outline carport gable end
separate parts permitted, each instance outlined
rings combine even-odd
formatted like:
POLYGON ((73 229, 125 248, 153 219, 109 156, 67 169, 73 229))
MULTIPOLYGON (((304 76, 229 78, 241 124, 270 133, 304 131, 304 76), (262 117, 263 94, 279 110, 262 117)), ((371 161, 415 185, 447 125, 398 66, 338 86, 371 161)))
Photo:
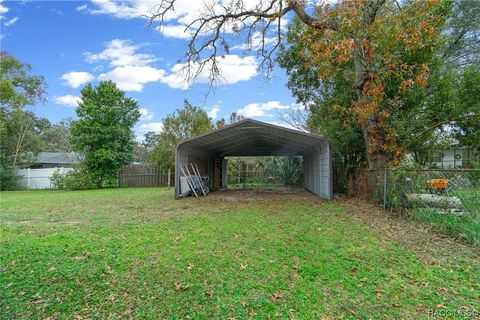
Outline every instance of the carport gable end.
POLYGON ((304 160, 304 188, 324 199, 333 199, 332 152, 331 147, 327 141, 321 136, 250 119, 245 119, 227 126, 186 140, 179 143, 176 148, 175 163, 175 198, 180 198, 180 178, 183 174, 180 169, 180 165, 184 165, 194 162, 198 167, 201 175, 209 178, 207 184, 211 191, 227 186, 227 162, 224 157, 241 156, 302 156, 304 160))

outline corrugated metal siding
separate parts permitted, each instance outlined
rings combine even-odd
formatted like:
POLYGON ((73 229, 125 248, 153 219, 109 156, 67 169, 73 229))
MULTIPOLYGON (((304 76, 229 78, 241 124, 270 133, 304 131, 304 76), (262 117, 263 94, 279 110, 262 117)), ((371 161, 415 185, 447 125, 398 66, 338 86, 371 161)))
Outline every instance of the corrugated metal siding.
POLYGON ((330 147, 324 139, 318 136, 276 126, 253 120, 247 119, 227 127, 183 142, 177 147, 176 162, 176 175, 175 180, 177 196, 179 192, 179 183, 181 172, 178 165, 188 163, 189 156, 196 155, 208 156, 208 173, 211 184, 213 163, 215 157, 234 156, 270 156, 281 155, 286 156, 291 155, 304 156, 304 187, 324 199, 329 199, 333 198, 331 182, 331 152, 330 147))
POLYGON ((320 151, 320 179, 322 183, 320 195, 322 198, 331 199, 331 190, 330 177, 331 175, 329 147, 327 144, 324 144, 320 151))
POLYGON ((322 198, 327 199, 332 199, 331 178, 330 148, 327 143, 323 143, 320 145, 315 147, 312 153, 304 156, 304 187, 309 191, 316 194, 322 198))

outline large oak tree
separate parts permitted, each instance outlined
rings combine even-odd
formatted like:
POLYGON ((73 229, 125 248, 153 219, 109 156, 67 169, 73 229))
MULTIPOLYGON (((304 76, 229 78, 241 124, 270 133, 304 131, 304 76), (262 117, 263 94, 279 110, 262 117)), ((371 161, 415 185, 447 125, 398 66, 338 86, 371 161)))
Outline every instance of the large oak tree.
MULTIPOLYGON (((323 0, 311 6, 309 1, 289 0, 258 1, 253 6, 250 1, 239 0, 205 5, 205 10, 184 27, 191 34, 184 64, 187 78, 196 77, 206 69, 210 70, 210 78, 213 84, 221 75, 218 62, 238 42, 251 44, 254 37, 260 33, 260 44, 257 52, 261 66, 269 70, 273 67, 274 53, 284 38, 283 23, 294 16, 299 28, 304 28, 302 35, 293 45, 298 47, 304 67, 309 69, 319 82, 335 79, 342 81, 356 94, 345 112, 351 112, 360 125, 369 168, 378 169, 398 160, 403 152, 395 127, 390 122, 403 107, 403 97, 413 88, 426 85, 428 81, 429 67, 428 63, 442 39, 441 34, 446 18, 451 10, 451 2, 442 0, 408 1, 383 0, 343 1, 333 4, 323 0)), ((149 17, 151 22, 164 22, 175 8, 175 0, 162 0, 149 17)))

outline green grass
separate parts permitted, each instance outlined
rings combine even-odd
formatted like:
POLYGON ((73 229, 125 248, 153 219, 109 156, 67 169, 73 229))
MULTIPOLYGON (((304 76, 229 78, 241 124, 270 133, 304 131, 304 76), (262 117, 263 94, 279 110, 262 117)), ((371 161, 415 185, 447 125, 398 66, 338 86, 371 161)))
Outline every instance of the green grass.
POLYGON ((451 197, 456 197, 461 200, 463 207, 463 214, 458 216, 450 214, 440 214, 435 210, 427 210, 420 208, 414 209, 415 215, 413 216, 416 220, 429 223, 439 227, 452 236, 461 236, 474 245, 480 248, 480 188, 471 188, 469 189, 452 190, 443 195, 451 197))
POLYGON ((90 318, 179 319, 276 318, 280 319, 361 318, 427 318, 429 310, 441 310, 449 313, 477 310, 480 299, 480 258, 474 251, 460 250, 442 258, 426 260, 414 250, 369 229, 343 210, 337 203, 294 199, 228 201, 217 197, 173 201, 172 191, 164 189, 112 189, 108 190, 67 192, 59 191, 30 191, 1 193, 1 219, 2 224, 0 251, 0 319, 79 319, 90 318))

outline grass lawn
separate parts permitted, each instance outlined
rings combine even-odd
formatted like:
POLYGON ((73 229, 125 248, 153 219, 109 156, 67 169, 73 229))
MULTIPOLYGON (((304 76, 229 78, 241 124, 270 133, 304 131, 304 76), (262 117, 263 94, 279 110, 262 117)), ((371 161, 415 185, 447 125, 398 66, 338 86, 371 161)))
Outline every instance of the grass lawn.
POLYGON ((400 221, 359 202, 323 202, 308 194, 303 195, 250 198, 212 195, 201 199, 172 200, 171 189, 118 189, 68 192, 60 191, 33 191, 1 193, 0 296, 0 319, 97 319, 101 318, 166 319, 266 319, 395 318, 426 318, 433 313, 439 314, 480 316, 480 257, 476 249, 440 236, 417 223, 400 221))

